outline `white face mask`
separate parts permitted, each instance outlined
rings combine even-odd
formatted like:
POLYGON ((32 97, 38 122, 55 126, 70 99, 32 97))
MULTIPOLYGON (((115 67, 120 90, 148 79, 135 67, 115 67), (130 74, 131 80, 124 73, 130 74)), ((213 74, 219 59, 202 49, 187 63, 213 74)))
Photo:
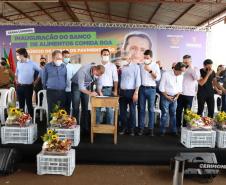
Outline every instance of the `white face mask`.
POLYGON ((147 65, 151 63, 151 60, 149 59, 145 59, 144 62, 145 65, 147 65))
POLYGON ((17 54, 16 59, 19 61, 21 61, 20 55, 19 57, 17 54))
POLYGON ((58 60, 53 63, 57 66, 60 66, 62 64, 62 60, 58 60))
POLYGON ((95 76, 94 74, 94 78, 97 79, 100 77, 96 75, 95 76))
POLYGON ((63 60, 65 64, 68 64, 70 62, 70 58, 64 58, 63 60))
POLYGON ((108 56, 102 56, 102 61, 105 62, 109 62, 110 61, 110 57, 108 56))
POLYGON ((130 63, 126 60, 121 60, 120 64, 122 65, 120 66, 125 66, 129 64, 130 63))

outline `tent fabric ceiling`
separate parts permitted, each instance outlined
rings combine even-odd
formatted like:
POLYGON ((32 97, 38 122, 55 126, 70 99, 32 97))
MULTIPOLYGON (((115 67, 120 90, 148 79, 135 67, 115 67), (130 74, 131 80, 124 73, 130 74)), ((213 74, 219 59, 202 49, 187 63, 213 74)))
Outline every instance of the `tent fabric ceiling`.
POLYGON ((143 0, 120 0, 111 1, 105 0, 80 1, 74 0, 61 0, 54 2, 47 2, 43 1, 27 0, 27 2, 18 2, 6 0, 0 4, 0 21, 3 22, 13 21, 22 22, 63 22, 97 22, 120 23, 139 23, 146 24, 169 25, 175 25, 198 26, 204 23, 222 13, 226 13, 226 0, 158 0, 143 0))

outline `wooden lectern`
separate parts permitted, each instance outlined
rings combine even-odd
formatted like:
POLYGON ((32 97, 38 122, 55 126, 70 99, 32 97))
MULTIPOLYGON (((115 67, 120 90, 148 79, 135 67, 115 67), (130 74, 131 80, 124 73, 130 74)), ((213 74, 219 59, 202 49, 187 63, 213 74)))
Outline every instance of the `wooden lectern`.
POLYGON ((91 114, 91 143, 93 143, 95 133, 110 134, 114 134, 114 144, 117 144, 117 130, 118 114, 118 110, 119 104, 118 106, 119 97, 91 97, 91 109, 92 107, 91 114), (113 125, 109 124, 96 124, 96 108, 100 108, 102 107, 113 108, 114 110, 114 121, 113 125))

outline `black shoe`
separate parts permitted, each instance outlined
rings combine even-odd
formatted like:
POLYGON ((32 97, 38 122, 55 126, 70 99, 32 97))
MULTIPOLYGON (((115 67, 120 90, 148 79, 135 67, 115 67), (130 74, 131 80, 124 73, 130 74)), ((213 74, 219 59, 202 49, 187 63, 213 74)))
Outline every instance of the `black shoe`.
POLYGON ((130 134, 130 136, 135 136, 135 134, 134 129, 131 129, 130 134))
POLYGON ((119 135, 126 135, 127 133, 127 129, 122 129, 119 133, 119 135))
POLYGON ((174 132, 173 131, 172 136, 174 136, 178 137, 179 135, 179 133, 178 132, 174 132))
POLYGON ((165 133, 160 133, 161 138, 162 137, 165 136, 165 133))
POLYGON ((149 129, 149 134, 148 135, 152 137, 154 136, 154 130, 153 129, 149 129))
POLYGON ((140 136, 144 135, 144 129, 140 129, 138 133, 139 137, 140 136))

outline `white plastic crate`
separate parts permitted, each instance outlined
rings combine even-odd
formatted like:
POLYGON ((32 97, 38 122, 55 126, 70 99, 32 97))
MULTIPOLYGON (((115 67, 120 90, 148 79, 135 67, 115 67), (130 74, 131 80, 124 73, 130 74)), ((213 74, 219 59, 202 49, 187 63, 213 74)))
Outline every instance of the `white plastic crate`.
POLYGON ((27 144, 31 144, 35 142, 37 139, 37 124, 32 124, 26 127, 7 126, 5 126, 1 127, 1 138, 2 144, 13 143, 27 144))
POLYGON ((182 127, 181 132, 181 142, 184 146, 188 148, 201 147, 206 147, 213 148, 215 147, 216 135, 216 131, 212 130, 200 130, 202 131, 194 130, 190 130, 185 127, 182 127))
POLYGON ((76 165, 75 164, 75 150, 73 149, 71 149, 68 153, 67 155, 46 155, 41 152, 37 155, 37 174, 39 175, 50 174, 61 175, 70 176, 72 175, 76 165))
POLYGON ((58 135, 60 139, 68 139, 72 140, 72 146, 78 146, 78 145, 80 141, 80 125, 76 125, 76 127, 71 129, 54 128, 48 128, 51 129, 55 129, 53 130, 57 131, 57 135, 58 135))
POLYGON ((217 140, 216 138, 217 143, 217 147, 220 148, 226 148, 226 131, 221 130, 217 130, 217 140))

